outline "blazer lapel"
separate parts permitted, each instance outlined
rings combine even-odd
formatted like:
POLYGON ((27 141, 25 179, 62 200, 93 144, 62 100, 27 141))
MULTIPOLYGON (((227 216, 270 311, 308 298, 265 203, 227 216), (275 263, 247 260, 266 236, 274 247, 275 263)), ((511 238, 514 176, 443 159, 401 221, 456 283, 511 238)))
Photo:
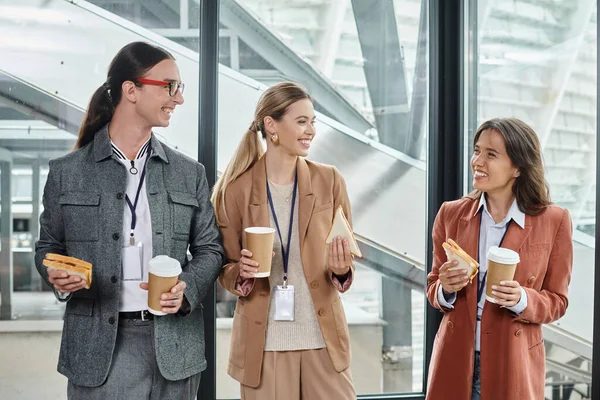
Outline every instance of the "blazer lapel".
MULTIPOLYGON (((480 221, 481 213, 475 214, 479 205, 479 201, 474 201, 473 207, 468 210, 468 214, 460 218, 456 241, 462 249, 468 253, 472 257, 478 259, 480 221)), ((477 310, 477 291, 479 274, 474 278, 472 283, 467 285, 464 289, 467 302, 469 317, 474 327, 477 310)))
MULTIPOLYGON (((257 226, 270 227, 269 212, 266 185, 266 167, 265 158, 263 157, 253 166, 252 179, 252 186, 249 209, 251 226, 257 226)), ((298 201, 299 205, 298 216, 298 228, 300 243, 300 248, 302 249, 315 201, 315 197, 312 188, 311 178, 307 163, 304 159, 299 157, 297 163, 298 185, 298 201)))
POLYGON ((150 159, 147 166, 146 183, 146 187, 151 218, 152 230, 152 249, 153 257, 162 254, 168 254, 166 251, 168 246, 166 246, 165 217, 169 215, 169 204, 166 191, 164 184, 163 163, 153 156, 150 159))
POLYGON ((266 165, 264 156, 256 162, 252 169, 252 187, 250 197, 249 211, 250 211, 250 226, 263 227, 270 227, 270 223, 268 207, 268 203, 266 185, 266 165))
POLYGON ((303 158, 299 157, 297 163, 298 184, 299 206, 298 214, 299 228, 299 235, 300 249, 302 250, 309 222, 310 222, 315 201, 315 196, 312 190, 312 184, 310 172, 307 163, 303 158))
POLYGON ((501 247, 510 249, 518 252, 529 235, 531 231, 531 225, 529 224, 529 220, 530 216, 526 214, 524 228, 521 228, 518 224, 513 221, 510 224, 506 233, 506 235, 501 247))

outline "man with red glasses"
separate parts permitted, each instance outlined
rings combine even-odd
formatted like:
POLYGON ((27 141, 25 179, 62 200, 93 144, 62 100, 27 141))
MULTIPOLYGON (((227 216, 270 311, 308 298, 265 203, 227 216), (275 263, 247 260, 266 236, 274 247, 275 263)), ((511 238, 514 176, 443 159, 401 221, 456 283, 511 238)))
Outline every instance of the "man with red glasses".
POLYGON ((44 211, 40 218, 40 238, 36 245, 36 266, 47 283, 52 286, 58 299, 67 303, 58 367, 58 371, 68 377, 68 399, 195 399, 201 374, 205 367, 202 301, 216 279, 223 261, 223 250, 211 203, 209 190, 203 166, 160 143, 152 133, 152 128, 168 126, 174 110, 185 102, 179 70, 171 54, 147 43, 134 42, 121 49, 111 63, 106 82, 93 94, 81 127, 75 151, 51 162, 43 199, 44 211), (149 313, 147 288, 149 260, 158 255, 168 256, 180 272, 178 283, 161 295, 160 306, 149 313), (48 270, 43 263, 47 253, 56 253, 77 258, 93 264, 91 282, 61 270, 48 270))

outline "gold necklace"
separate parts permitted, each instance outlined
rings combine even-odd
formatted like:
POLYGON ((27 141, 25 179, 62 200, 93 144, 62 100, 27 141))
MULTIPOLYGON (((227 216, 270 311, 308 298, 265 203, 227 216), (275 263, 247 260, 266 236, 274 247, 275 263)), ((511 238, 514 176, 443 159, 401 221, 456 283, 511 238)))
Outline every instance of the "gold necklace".
POLYGON ((276 187, 280 185, 278 185, 273 183, 274 182, 269 181, 269 184, 270 188, 275 190, 276 194, 283 198, 286 202, 290 202, 291 198, 293 194, 293 186, 292 184, 292 188, 289 193, 289 194, 282 192, 280 188, 276 187))

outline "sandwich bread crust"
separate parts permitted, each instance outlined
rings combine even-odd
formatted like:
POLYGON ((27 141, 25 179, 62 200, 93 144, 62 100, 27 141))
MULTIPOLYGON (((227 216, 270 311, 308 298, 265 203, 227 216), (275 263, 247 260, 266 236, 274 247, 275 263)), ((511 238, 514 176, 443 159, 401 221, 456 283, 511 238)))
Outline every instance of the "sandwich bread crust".
POLYGON ((49 270, 61 270, 65 271, 70 275, 76 275, 86 280, 86 289, 89 289, 92 281, 92 264, 88 262, 72 257, 51 253, 47 253, 43 263, 49 270))

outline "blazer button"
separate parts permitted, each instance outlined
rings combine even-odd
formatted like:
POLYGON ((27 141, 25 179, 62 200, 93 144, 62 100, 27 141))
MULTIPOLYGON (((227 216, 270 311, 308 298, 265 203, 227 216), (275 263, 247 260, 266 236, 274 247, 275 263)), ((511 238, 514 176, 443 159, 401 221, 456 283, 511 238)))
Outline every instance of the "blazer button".
POLYGON ((112 276, 111 278, 111 282, 113 283, 117 283, 118 280, 116 276, 112 276))
POLYGON ((527 282, 528 284, 532 284, 536 280, 535 276, 530 276, 532 277, 528 278, 527 282))
POLYGON ((518 337, 522 334, 522 330, 520 329, 519 329, 515 332, 515 336, 518 337))
POLYGON ((318 315, 322 317, 323 316, 327 313, 326 312, 324 309, 319 309, 318 311, 318 315))
POLYGON ((108 321, 109 323, 109 324, 113 325, 115 322, 115 318, 113 317, 109 317, 108 321))
POLYGON ((114 233, 112 236, 113 240, 119 240, 120 236, 120 234, 118 233, 114 233))
POLYGON ((310 285, 312 289, 317 289, 319 287, 319 283, 316 281, 311 282, 311 285, 310 285))
POLYGON ((123 199, 124 195, 123 197, 123 193, 119 192, 116 197, 120 200, 123 199))
POLYGON ((452 321, 448 321, 448 326, 449 328, 453 328, 454 325, 452 321))

